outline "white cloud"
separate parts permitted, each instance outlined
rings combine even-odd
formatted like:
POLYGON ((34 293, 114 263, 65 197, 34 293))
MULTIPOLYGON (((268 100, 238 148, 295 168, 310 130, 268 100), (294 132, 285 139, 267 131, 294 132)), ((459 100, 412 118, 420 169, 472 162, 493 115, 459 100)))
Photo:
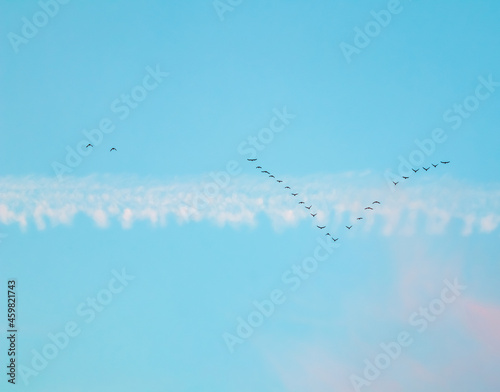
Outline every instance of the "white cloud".
POLYGON ((0 178, 0 223, 7 225, 16 224, 23 228, 33 223, 40 231, 46 229, 49 225, 70 224, 77 214, 87 215, 98 227, 105 228, 114 220, 119 222, 123 228, 131 228, 136 221, 145 220, 156 226, 165 226, 170 215, 178 224, 208 220, 218 225, 233 224, 256 225, 259 214, 266 215, 276 229, 296 225, 303 221, 313 224, 327 224, 334 229, 345 225, 353 224, 365 231, 379 230, 383 235, 412 235, 424 222, 423 229, 430 234, 439 234, 445 232, 452 221, 462 222, 461 234, 466 236, 476 232, 491 233, 500 225, 500 185, 493 189, 485 189, 449 180, 425 186, 413 186, 405 184, 394 192, 389 191, 385 183, 375 184, 366 176, 348 174, 313 176, 288 179, 287 183, 300 195, 294 198, 282 185, 267 179, 260 181, 254 177, 240 176, 224 188, 217 187, 215 193, 213 183, 197 179, 182 181, 166 182, 119 177, 97 177, 73 178, 63 183, 55 179, 28 177, 21 178, 9 177, 0 178), (299 200, 313 205, 312 210, 306 210, 299 200), (381 205, 371 205, 373 200, 381 201, 381 205), (314 220, 310 216, 311 211, 318 214, 314 220), (372 206, 374 210, 365 210, 365 206, 372 206), (356 221, 359 216, 365 217, 363 221, 356 221), (206 189, 213 193, 208 198, 206 189))
POLYGON ((500 221, 500 217, 499 215, 489 214, 481 219, 480 224, 481 230, 482 232, 486 232, 488 233, 496 229, 500 221))

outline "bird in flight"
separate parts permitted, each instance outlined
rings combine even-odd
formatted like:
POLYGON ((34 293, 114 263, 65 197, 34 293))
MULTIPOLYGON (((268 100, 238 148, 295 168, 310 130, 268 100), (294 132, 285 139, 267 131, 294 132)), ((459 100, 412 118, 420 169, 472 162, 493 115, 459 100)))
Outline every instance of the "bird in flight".
POLYGON ((307 207, 309 206, 305 206, 306 209, 310 210, 312 206, 311 204, 311 206, 307 207))
POLYGON ((330 233, 326 233, 325 235, 331 236, 330 233))
POLYGON ((294 196, 297 196, 299 194, 297 193, 290 193, 294 196))
POLYGON ((446 164, 450 163, 450 161, 441 161, 442 164, 446 164))
POLYGON ((116 148, 115 149, 114 147, 110 149, 110 152, 114 150, 115 151, 117 151, 116 148))
POLYGON ((427 171, 431 168, 429 166, 428 168, 422 167, 425 171, 427 171))
POLYGON ((416 169, 416 170, 412 168, 412 169, 415 173, 419 171, 419 169, 416 169))
POLYGON ((438 166, 438 164, 432 164, 432 165, 434 168, 438 166))
POLYGON ((393 182, 395 186, 400 182, 394 182, 393 180, 393 182))
POLYGON ((93 145, 89 143, 86 147, 86 148, 91 147, 93 147, 93 145))
POLYGON ((262 171, 260 172, 270 174, 268 171, 262 171))
POLYGON ((401 177, 405 179, 405 180, 409 178, 410 177, 403 176, 401 177))
POLYGON ((311 213, 310 215, 313 217, 315 217, 317 214, 318 213, 314 214, 311 213))
POLYGON ((302 201, 301 201, 297 204, 306 204, 302 201))
POLYGON ((366 207, 365 210, 373 210, 373 208, 371 207, 366 207))
POLYGON ((247 160, 252 162, 258 160, 256 159, 247 159, 247 160))
POLYGON ((320 229, 323 229, 327 226, 316 226, 320 229))
POLYGON ((379 201, 376 201, 372 202, 372 204, 380 204, 380 202, 379 201))
POLYGON ((358 217, 357 220, 362 220, 363 218, 362 217, 358 217))
POLYGON ((292 189, 288 186, 285 186, 285 189, 292 189))
POLYGON ((282 183, 284 181, 280 180, 277 180, 278 183, 282 183))
POLYGON ((269 175, 270 178, 275 178, 275 176, 273 175, 269 175))
POLYGON ((332 236, 332 239, 334 242, 338 240, 340 238, 333 238, 332 236))
POLYGON ((351 226, 346 226, 347 229, 351 229, 352 228, 352 224, 351 226))
POLYGON ((257 166, 256 169, 262 169, 262 167, 261 166, 257 166))

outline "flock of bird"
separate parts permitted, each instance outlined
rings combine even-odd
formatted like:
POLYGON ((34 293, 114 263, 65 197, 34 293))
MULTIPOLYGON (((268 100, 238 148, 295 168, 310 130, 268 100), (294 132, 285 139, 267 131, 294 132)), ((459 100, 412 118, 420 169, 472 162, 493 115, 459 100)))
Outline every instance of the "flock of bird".
MULTIPOLYGON (((95 147, 93 145, 89 143, 86 147, 86 148, 91 147, 95 147)), ((117 149, 113 147, 113 148, 110 149, 110 152, 114 151, 112 150, 117 151, 117 149)))
MULTIPOLYGON (((421 168, 427 172, 431 167, 432 166, 430 166, 428 167, 423 167, 421 168)), ((440 161, 441 164, 448 164, 451 162, 449 161, 440 161)), ((415 174, 416 173, 420 170, 419 168, 417 169, 412 168, 412 170, 415 174)), ((435 169, 439 164, 440 163, 435 164, 431 163, 431 164, 435 169)), ((398 181, 392 181, 395 186, 400 182, 398 181)), ((403 179, 409 179, 409 177, 407 176, 402 176, 403 179)))
MULTIPOLYGON (((271 178, 275 179, 277 183, 282 184, 283 180, 278 179, 272 174, 268 171, 263 169, 259 164, 256 168, 261 170, 261 173, 266 174, 271 178)), ((317 214, 310 211, 313 206, 312 204, 307 207, 306 202, 302 200, 298 202, 299 205, 303 205, 305 209, 307 209, 311 217, 315 218, 317 214)), ((363 209, 366 211, 373 211, 375 206, 381 204, 377 199, 368 206, 363 209)), ((299 196, 299 192, 293 192, 290 186, 286 185, 285 184, 284 188, 290 191, 292 196, 295 197, 299 196)), ((436 164, 432 163, 432 167, 436 168, 440 164, 449 164, 451 161, 441 161, 436 164)), ((335 242, 339 240, 339 237, 336 238, 329 233, 331 232, 326 232, 325 236, 328 236, 335 242)), ((316 225, 317 229, 323 230, 327 227, 325 226, 316 225)), ((258 161, 256 158, 248 158, 247 161, 252 162, 258 161)), ((352 224, 350 225, 345 225, 346 229, 351 230, 353 226, 352 224)), ((415 175, 420 169, 411 168, 415 175)), ((421 168, 427 172, 431 167, 430 166, 421 168)), ((356 218, 357 221, 361 221, 365 217, 361 216, 356 218)), ((400 181, 392 181, 395 187, 400 181)), ((406 180, 410 178, 409 176, 402 176, 402 178, 406 180)))

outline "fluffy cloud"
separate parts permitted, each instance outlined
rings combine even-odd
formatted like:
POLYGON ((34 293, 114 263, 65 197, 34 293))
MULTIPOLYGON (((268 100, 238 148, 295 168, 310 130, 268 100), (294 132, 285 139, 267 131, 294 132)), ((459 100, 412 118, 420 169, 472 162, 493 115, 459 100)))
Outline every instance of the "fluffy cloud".
POLYGON ((344 175, 314 176, 302 178, 289 178, 285 180, 299 196, 294 197, 282 186, 271 180, 260 181, 252 177, 240 177, 225 187, 201 178, 175 182, 145 181, 135 178, 111 177, 100 177, 72 178, 62 183, 55 179, 28 177, 21 178, 5 177, 0 179, 0 222, 6 225, 17 224, 24 229, 31 223, 42 231, 49 225, 70 224, 77 214, 87 215, 99 227, 106 228, 113 219, 120 223, 123 228, 131 228, 136 221, 145 220, 159 226, 166 225, 170 216, 179 224, 191 221, 209 220, 217 225, 234 224, 256 225, 259 214, 267 215, 276 229, 296 225, 301 221, 310 219, 309 212, 317 213, 316 220, 317 224, 328 224, 334 229, 346 224, 356 224, 359 216, 365 217, 359 227, 366 231, 377 229, 384 235, 413 235, 420 222, 425 222, 424 229, 429 234, 439 234, 444 232, 454 220, 462 226, 461 235, 469 235, 475 232, 490 233, 496 230, 500 222, 500 185, 495 189, 484 189, 450 181, 428 186, 416 186, 406 185, 395 192, 389 191, 385 185, 368 183, 365 173, 356 176, 349 173, 344 175), (314 206, 308 211, 298 204, 299 199, 314 206), (382 204, 378 205, 371 204, 374 199, 380 200, 382 204), (373 206, 374 210, 364 210, 367 205, 373 206))

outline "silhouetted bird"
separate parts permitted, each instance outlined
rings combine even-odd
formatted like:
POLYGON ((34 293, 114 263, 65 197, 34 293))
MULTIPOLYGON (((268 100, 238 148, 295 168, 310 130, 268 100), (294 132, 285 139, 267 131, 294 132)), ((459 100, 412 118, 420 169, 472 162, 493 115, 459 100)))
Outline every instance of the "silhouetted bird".
POLYGON ((412 168, 412 169, 415 173, 419 171, 419 169, 416 169, 416 170, 412 168))
POLYGON ((339 238, 334 239, 336 238, 332 238, 332 239, 335 243, 339 238))
POLYGON ((446 164, 450 163, 450 161, 441 161, 442 164, 446 164))
POLYGON ((285 189, 292 189, 288 186, 285 186, 285 189))
POLYGON ((380 204, 380 202, 379 201, 376 201, 372 202, 372 204, 380 204))
POLYGON ((402 176, 402 178, 407 179, 410 177, 402 176))
POLYGON ((91 147, 93 147, 93 145, 89 143, 86 147, 86 148, 91 147))
POLYGON ((394 182, 393 180, 393 182, 395 186, 400 182, 394 182))
POLYGON ((357 220, 362 220, 363 218, 362 217, 358 217, 357 220))
POLYGON ((438 166, 438 164, 432 164, 432 165, 434 168, 438 166))
POLYGON ((302 201, 301 201, 297 204, 306 204, 302 201))
POLYGON ((428 168, 422 167, 425 171, 427 171, 431 168, 429 166, 428 168))
POLYGON ((308 207, 306 206, 304 207, 309 210, 310 210, 312 206, 312 205, 308 207))
POLYGON ((268 176, 271 178, 275 178, 275 176, 273 175, 268 176))
POLYGON ((257 166, 256 169, 262 169, 262 167, 261 166, 257 166))
POLYGON ((327 233, 324 235, 331 236, 330 233, 327 233))
POLYGON ((112 148, 111 147, 110 152, 114 150, 115 151, 117 151, 116 148, 112 148))
POLYGON ((258 160, 256 159, 247 159, 247 160, 252 162, 258 160))
POLYGON ((282 183, 284 181, 280 180, 277 180, 278 183, 282 183))
POLYGON ((270 174, 268 171, 260 171, 263 173, 270 174))
POLYGON ((290 193, 294 196, 297 196, 299 194, 297 193, 290 193))
POLYGON ((316 226, 320 229, 323 229, 327 226, 316 226))
POLYGON ((351 226, 346 226, 347 229, 351 229, 352 228, 352 224, 351 226))
POLYGON ((371 207, 366 207, 365 210, 373 210, 373 208, 371 207))
POLYGON ((315 217, 317 214, 318 213, 314 214, 311 213, 310 215, 313 217, 315 217))

